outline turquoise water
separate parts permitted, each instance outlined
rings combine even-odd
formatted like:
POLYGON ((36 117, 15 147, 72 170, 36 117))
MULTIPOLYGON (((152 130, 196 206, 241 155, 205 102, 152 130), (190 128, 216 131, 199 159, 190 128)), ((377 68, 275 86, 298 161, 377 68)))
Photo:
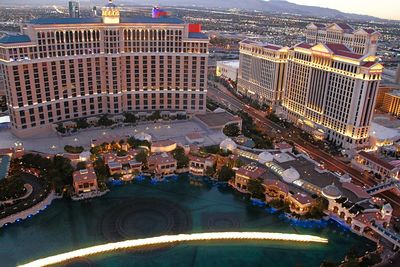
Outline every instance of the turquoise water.
POLYGON ((324 225, 298 225, 285 221, 284 217, 277 214, 271 214, 261 207, 255 206, 241 195, 226 187, 213 185, 200 181, 191 180, 187 177, 165 183, 153 184, 147 181, 136 182, 131 184, 113 187, 111 192, 101 198, 80 202, 63 199, 55 201, 52 205, 38 215, 16 224, 0 229, 0 267, 13 266, 43 257, 93 245, 129 239, 179 233, 241 230, 246 231, 266 231, 288 233, 311 234, 329 238, 329 244, 288 243, 284 242, 215 242, 177 245, 168 247, 159 247, 144 251, 123 251, 76 260, 62 266, 239 266, 319 266, 324 259, 328 259, 340 261, 353 246, 360 253, 374 249, 374 243, 357 236, 335 223, 328 223, 324 225))

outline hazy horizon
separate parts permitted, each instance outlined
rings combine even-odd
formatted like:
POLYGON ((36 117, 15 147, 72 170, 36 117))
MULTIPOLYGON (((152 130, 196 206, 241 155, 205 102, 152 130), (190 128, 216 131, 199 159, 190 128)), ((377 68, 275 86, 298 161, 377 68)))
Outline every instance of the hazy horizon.
MULTIPOLYGON (((396 0, 381 0, 378 2, 374 0, 302 0, 262 0, 265 1, 285 1, 296 4, 335 9, 342 12, 363 15, 367 15, 385 19, 400 20, 400 4, 395 4, 396 0)), ((169 5, 170 1, 166 0, 148 0, 141 3, 151 5, 155 3, 159 4, 160 6, 169 5)), ((60 5, 60 1, 53 2, 50 0, 31 0, 30 3, 40 2, 41 3, 55 4, 60 5)), ((106 2, 109 0, 80 0, 80 2, 85 3, 91 2, 96 3, 106 2)), ((114 0, 118 5, 118 2, 127 3, 132 2, 133 4, 137 4, 138 0, 114 0)), ((10 4, 17 5, 19 4, 8 0, 0 0, 0 4, 10 4)), ((200 5, 202 4, 202 0, 195 1, 200 5)), ((66 7, 69 0, 64 0, 66 7)), ((230 0, 224 0, 225 4, 230 0)), ((22 0, 22 4, 26 4, 26 2, 22 0)))
POLYGON ((305 5, 324 7, 336 9, 343 12, 374 16, 386 19, 396 20, 400 20, 400 3, 395 0, 382 0, 378 1, 374 0, 317 0, 288 0, 288 2, 305 5))

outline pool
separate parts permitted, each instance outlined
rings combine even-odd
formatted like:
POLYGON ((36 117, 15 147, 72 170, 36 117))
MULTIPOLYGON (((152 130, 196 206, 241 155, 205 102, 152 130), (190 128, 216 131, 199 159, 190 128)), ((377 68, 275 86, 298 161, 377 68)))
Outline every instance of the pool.
POLYGON ((329 244, 279 242, 275 241, 261 242, 213 242, 172 245, 136 251, 122 251, 80 259, 62 266, 221 266, 319 266, 324 259, 340 261, 350 249, 354 248, 361 254, 375 249, 374 243, 356 235, 334 222, 316 223, 293 222, 282 215, 263 206, 259 203, 244 199, 242 195, 223 185, 215 185, 200 178, 190 179, 186 176, 160 183, 144 180, 124 185, 112 186, 111 192, 101 198, 79 202, 64 199, 56 201, 42 213, 27 220, 0 229, 0 252, 1 266, 11 266, 44 257, 76 249, 103 243, 169 234, 221 231, 261 231, 317 235, 329 239, 329 244))

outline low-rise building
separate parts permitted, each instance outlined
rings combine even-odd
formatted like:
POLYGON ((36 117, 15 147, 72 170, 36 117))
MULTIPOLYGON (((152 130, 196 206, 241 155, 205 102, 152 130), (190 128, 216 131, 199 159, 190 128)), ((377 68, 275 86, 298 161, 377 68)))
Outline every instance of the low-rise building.
POLYGON ((194 175, 200 176, 204 176, 208 167, 213 167, 213 166, 215 163, 215 158, 212 156, 205 158, 192 155, 189 155, 189 172, 194 175))
POLYGON ((164 152, 159 154, 154 154, 148 157, 148 169, 158 175, 167 175, 172 174, 176 171, 177 167, 177 162, 173 156, 169 153, 164 152))
POLYGON ((73 172, 73 186, 76 194, 89 193, 89 192, 98 191, 98 187, 97 178, 96 174, 93 168, 89 168, 81 170, 73 172))
POLYGON ((399 173, 399 169, 388 162, 376 156, 372 153, 364 152, 366 151, 361 151, 354 157, 352 161, 352 165, 358 169, 364 171, 373 172, 373 173, 381 175, 382 177, 391 178, 398 178, 399 173))
POLYGON ((315 200, 308 195, 303 193, 298 192, 294 194, 288 194, 287 202, 288 201, 289 202, 290 210, 298 214, 304 214, 310 211, 311 207, 315 204, 315 200))
POLYGON ((169 140, 162 140, 160 141, 156 141, 151 144, 151 151, 152 153, 156 153, 171 152, 177 148, 177 144, 175 141, 169 140))
POLYGON ((263 168, 257 165, 252 163, 241 167, 236 171, 236 173, 234 181, 234 186, 238 189, 243 191, 247 191, 248 189, 248 184, 249 180, 254 179, 261 179, 266 172, 266 169, 263 168))
POLYGON ((285 201, 287 197, 289 192, 288 186, 284 183, 278 180, 270 179, 266 179, 263 181, 263 185, 265 189, 265 193, 266 201, 269 202, 272 200, 277 199, 285 201))
POLYGON ((129 178, 132 174, 140 172, 142 168, 142 163, 136 161, 135 158, 140 151, 136 149, 131 149, 122 155, 118 155, 118 152, 110 152, 104 155, 103 158, 104 162, 108 167, 111 175, 120 174, 126 176, 125 178, 129 178))
POLYGON ((392 90, 394 91, 386 92, 385 91, 383 98, 383 102, 381 108, 383 111, 391 114, 398 117, 399 115, 400 117, 400 90, 392 90))
POLYGON ((232 60, 230 61, 217 61, 216 74, 217 77, 219 77, 236 82, 237 82, 239 66, 239 60, 232 60))

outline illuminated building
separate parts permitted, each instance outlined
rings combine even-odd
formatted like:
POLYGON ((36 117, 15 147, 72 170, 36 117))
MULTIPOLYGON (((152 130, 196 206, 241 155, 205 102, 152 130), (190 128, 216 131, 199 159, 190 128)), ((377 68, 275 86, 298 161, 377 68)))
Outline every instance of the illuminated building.
POLYGON ((93 168, 87 168, 89 169, 78 170, 80 171, 75 171, 73 174, 73 186, 76 194, 88 193, 93 191, 97 191, 98 189, 97 177, 95 172, 93 168))
POLYGON ((79 18, 80 16, 80 11, 79 7, 80 5, 78 1, 69 1, 68 4, 69 12, 69 16, 72 18, 79 18))
POLYGON ((265 43, 257 42, 249 40, 240 41, 240 66, 238 76, 238 91, 243 94, 248 96, 260 102, 273 106, 279 103, 282 98, 286 64, 287 62, 288 48, 265 43))
POLYGON ((395 116, 400 116, 400 90, 394 90, 390 92, 385 92, 383 98, 383 103, 381 107, 382 110, 388 113, 390 113, 394 115, 395 116))
POLYGON ((380 33, 372 29, 355 29, 349 25, 345 23, 333 23, 328 25, 317 23, 310 23, 306 28, 306 42, 311 44, 326 43, 332 43, 343 44, 351 48, 353 52, 364 55, 365 54, 371 55, 375 55, 377 50, 378 40, 380 36, 380 33))
POLYGON ((308 132, 321 139, 325 138, 346 149, 368 145, 370 124, 375 104, 376 97, 383 69, 382 65, 376 62, 377 58, 373 56, 355 54, 342 44, 325 44, 311 45, 303 43, 295 46, 289 50, 287 73, 285 81, 285 89, 282 104, 287 114, 287 118, 308 132))
POLYGON ((200 26, 186 23, 182 20, 170 17, 121 17, 119 8, 111 0, 102 10, 102 17, 78 18, 44 18, 32 20, 22 27, 22 34, 0 38, 0 72, 5 73, 8 108, 11 118, 11 127, 14 134, 20 137, 38 135, 52 129, 54 124, 76 119, 107 114, 115 115, 127 112, 148 112, 161 111, 170 112, 205 113, 206 107, 208 52, 208 37, 200 31, 200 26))
POLYGON ((234 60, 230 61, 217 61, 216 74, 217 77, 220 77, 225 79, 230 80, 234 82, 237 82, 238 76, 239 64, 239 60, 234 60))

